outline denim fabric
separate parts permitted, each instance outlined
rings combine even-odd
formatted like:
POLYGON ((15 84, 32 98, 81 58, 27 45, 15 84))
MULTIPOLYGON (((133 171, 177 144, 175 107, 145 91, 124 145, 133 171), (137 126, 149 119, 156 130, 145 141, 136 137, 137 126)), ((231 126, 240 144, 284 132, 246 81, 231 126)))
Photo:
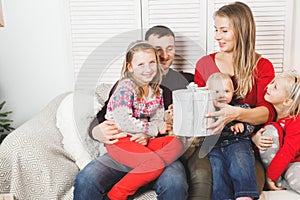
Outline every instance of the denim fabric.
POLYGON ((255 167, 254 165, 255 161, 250 139, 248 138, 236 138, 232 140, 225 140, 220 143, 214 147, 212 151, 208 155, 209 159, 211 163, 213 178, 213 200, 225 200, 235 199, 239 197, 249 197, 258 198, 259 194, 258 193, 256 184, 255 167))
MULTIPOLYGON (((131 168, 126 167, 118 163, 109 157, 108 154, 102 156, 95 159, 91 162, 83 169, 80 171, 76 177, 74 187, 74 200, 89 200, 104 199, 107 192, 111 189, 113 185, 117 183, 131 168)), ((158 200, 182 200, 187 199, 188 188, 185 171, 183 166, 180 161, 176 161, 166 167, 164 171, 158 179, 148 185, 143 187, 137 192, 140 192, 146 189, 154 189, 156 192, 158 200)))

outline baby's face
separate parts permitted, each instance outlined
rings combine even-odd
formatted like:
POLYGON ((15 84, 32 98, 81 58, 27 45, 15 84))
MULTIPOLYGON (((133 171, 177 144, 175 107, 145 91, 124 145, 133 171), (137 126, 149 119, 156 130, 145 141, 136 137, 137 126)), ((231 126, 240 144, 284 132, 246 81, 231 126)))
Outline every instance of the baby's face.
POLYGON ((234 90, 231 84, 227 81, 216 81, 219 82, 215 84, 210 88, 208 89, 215 90, 216 92, 216 100, 221 103, 225 103, 227 104, 231 102, 234 92, 234 90))

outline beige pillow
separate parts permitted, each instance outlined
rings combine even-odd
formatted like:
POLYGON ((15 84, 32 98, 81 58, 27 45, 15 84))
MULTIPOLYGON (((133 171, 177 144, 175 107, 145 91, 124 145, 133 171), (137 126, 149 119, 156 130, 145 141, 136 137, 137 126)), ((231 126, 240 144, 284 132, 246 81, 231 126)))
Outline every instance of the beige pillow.
MULTIPOLYGON (((73 93, 67 95, 62 101, 59 106, 56 115, 56 125, 57 127, 60 131, 63 137, 62 143, 65 150, 74 158, 75 162, 79 168, 80 169, 84 168, 92 159, 92 157, 89 152, 85 147, 82 142, 81 137, 80 139, 74 116, 73 103, 73 93)), ((87 132, 86 135, 88 135, 87 132)))
POLYGON ((108 98, 109 94, 110 91, 113 86, 113 84, 106 83, 102 83, 100 84, 96 87, 96 91, 95 92, 96 98, 99 104, 103 106, 105 102, 108 98))
POLYGON ((60 104, 57 111, 56 118, 57 119, 56 126, 60 131, 63 137, 62 143, 65 150, 74 158, 75 162, 80 169, 84 168, 91 160, 100 155, 104 154, 106 150, 103 145, 98 142, 91 139, 88 134, 88 128, 91 121, 95 118, 95 114, 99 111, 108 97, 110 91, 113 85, 114 84, 110 84, 102 83, 96 87, 95 95, 82 94, 78 91, 76 94, 72 93, 66 96, 60 104), (88 104, 94 104, 93 109, 89 109, 88 104), (76 105, 74 105, 74 96, 76 96, 76 105), (74 114, 74 107, 76 107, 76 117, 74 114))

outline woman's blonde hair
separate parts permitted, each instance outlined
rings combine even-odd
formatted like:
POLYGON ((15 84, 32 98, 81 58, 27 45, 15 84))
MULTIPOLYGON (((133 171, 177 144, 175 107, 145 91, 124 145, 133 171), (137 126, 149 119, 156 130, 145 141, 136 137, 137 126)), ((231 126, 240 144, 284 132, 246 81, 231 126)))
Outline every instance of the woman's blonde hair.
POLYGON ((161 66, 160 67, 159 58, 156 49, 150 44, 147 41, 139 40, 138 41, 131 43, 128 48, 126 54, 123 66, 121 72, 121 79, 123 79, 127 78, 133 81, 138 87, 137 95, 139 99, 140 98, 145 94, 145 92, 142 87, 142 86, 135 78, 132 72, 129 71, 128 66, 132 62, 134 54, 137 52, 141 51, 146 52, 153 52, 155 55, 157 66, 157 73, 149 84, 152 89, 154 90, 153 95, 158 95, 159 93, 159 88, 162 80, 163 70, 161 66))
POLYGON ((286 95, 287 93, 287 98, 293 100, 292 104, 290 106, 286 112, 286 114, 290 115, 291 116, 295 116, 300 114, 300 77, 298 72, 293 70, 290 70, 277 75, 274 79, 275 81, 279 79, 283 79, 286 80, 282 82, 285 89, 286 95))
POLYGON ((254 71, 256 67, 258 61, 261 56, 255 52, 256 32, 256 27, 253 15, 251 10, 246 4, 239 2, 234 2, 236 3, 229 4, 222 7, 217 11, 216 11, 214 16, 225 17, 229 19, 232 26, 233 26, 234 34, 236 41, 233 52, 233 61, 234 73, 236 81, 236 85, 235 96, 238 99, 244 99, 248 93, 252 89, 254 82, 254 71))

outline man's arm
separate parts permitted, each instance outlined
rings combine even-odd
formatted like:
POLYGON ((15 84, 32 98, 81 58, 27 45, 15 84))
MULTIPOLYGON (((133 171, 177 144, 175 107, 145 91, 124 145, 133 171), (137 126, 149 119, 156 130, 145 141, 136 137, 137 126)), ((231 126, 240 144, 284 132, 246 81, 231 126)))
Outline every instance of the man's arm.
POLYGON ((128 135, 123 132, 121 133, 119 129, 117 129, 117 128, 114 121, 112 121, 106 120, 99 124, 94 127, 91 132, 93 139, 105 144, 112 144, 118 141, 119 138, 122 138, 127 136, 128 135))
POLYGON ((107 108, 108 101, 111 96, 113 93, 116 87, 118 82, 116 82, 112 88, 109 93, 109 97, 108 98, 99 112, 98 112, 96 116, 90 124, 88 131, 89 136, 94 140, 100 141, 101 142, 106 143, 108 138, 106 139, 105 140, 107 133, 111 135, 115 133, 116 134, 118 133, 117 129, 114 125, 114 123, 103 123, 106 121, 105 116, 107 108), (108 129, 107 125, 108 126, 110 126, 110 129, 108 129), (113 132, 109 131, 110 130, 114 130, 113 132), (97 125, 97 128, 94 128, 96 127, 97 125))
MULTIPOLYGON (((90 124, 89 128, 88 129, 88 133, 91 138, 95 140, 95 139, 92 133, 93 128, 98 125, 105 121, 105 117, 103 116, 105 116, 108 102, 109 101, 107 100, 102 108, 97 114, 96 116, 90 124)), ((111 94, 110 92, 108 100, 109 99, 111 95, 111 94)))

